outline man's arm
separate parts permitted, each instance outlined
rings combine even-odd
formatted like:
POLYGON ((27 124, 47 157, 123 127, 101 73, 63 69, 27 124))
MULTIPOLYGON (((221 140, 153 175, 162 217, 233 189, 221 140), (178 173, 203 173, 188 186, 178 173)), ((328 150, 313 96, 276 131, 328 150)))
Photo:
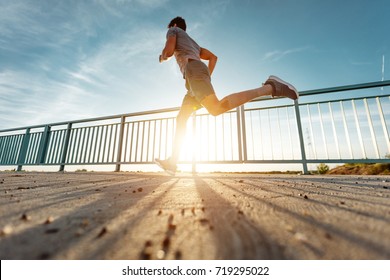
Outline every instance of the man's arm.
POLYGON ((166 60, 173 55, 175 50, 176 44, 176 36, 169 36, 167 40, 164 48, 159 58, 160 63, 166 60))
POLYGON ((200 54, 200 58, 204 60, 208 60, 208 66, 210 74, 211 75, 214 70, 215 67, 217 62, 218 57, 215 55, 210 51, 204 48, 201 48, 200 54))

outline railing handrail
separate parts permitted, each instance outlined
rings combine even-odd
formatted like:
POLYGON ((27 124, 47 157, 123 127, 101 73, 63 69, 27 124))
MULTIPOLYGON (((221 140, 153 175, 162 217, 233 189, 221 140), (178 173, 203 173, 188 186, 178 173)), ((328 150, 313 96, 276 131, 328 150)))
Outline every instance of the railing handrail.
MULTIPOLYGON (((0 133, 37 128, 48 127, 52 127, 57 126, 66 125, 70 123, 75 124, 80 123, 84 123, 114 119, 120 119, 123 117, 135 117, 144 115, 148 115, 166 113, 177 111, 181 108, 179 107, 173 107, 161 109, 144 111, 129 113, 99 117, 89 118, 76 120, 42 124, 38 125, 19 127, 15 128, 1 129, 0 133)), ((390 86, 390 80, 384 80, 386 81, 381 81, 348 85, 344 86, 332 87, 312 90, 308 90, 299 92, 300 96, 306 96, 337 92, 371 88, 378 87, 390 86)), ((260 101, 271 100, 271 97, 263 97, 256 99, 252 100, 252 102, 256 102, 260 101)))

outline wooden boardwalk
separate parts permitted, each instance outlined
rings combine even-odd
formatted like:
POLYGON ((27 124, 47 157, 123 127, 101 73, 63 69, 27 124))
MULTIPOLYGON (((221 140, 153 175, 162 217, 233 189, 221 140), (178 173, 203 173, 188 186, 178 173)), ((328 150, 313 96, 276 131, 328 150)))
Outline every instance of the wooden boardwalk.
POLYGON ((7 259, 390 259, 390 176, 314 176, 237 174, 181 174, 175 178, 158 173, 23 173, 5 172, 0 174, 0 259, 7 259))

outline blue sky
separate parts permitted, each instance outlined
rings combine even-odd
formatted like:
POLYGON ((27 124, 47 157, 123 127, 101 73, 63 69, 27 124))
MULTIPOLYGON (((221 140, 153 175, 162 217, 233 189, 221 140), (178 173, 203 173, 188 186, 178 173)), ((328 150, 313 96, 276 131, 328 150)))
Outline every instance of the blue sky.
POLYGON ((385 0, 256 0, 199 0, 195 1, 171 0, 66 0, 62 1, 44 0, 0 0, 0 129, 134 112, 179 106, 185 93, 184 82, 174 59, 164 64, 158 64, 158 56, 165 43, 166 26, 173 17, 180 15, 186 19, 189 33, 200 45, 209 49, 220 58, 212 78, 218 97, 234 92, 259 86, 272 73, 292 82, 299 90, 305 90, 382 80, 382 58, 384 54, 386 71, 390 71, 389 1, 385 0))

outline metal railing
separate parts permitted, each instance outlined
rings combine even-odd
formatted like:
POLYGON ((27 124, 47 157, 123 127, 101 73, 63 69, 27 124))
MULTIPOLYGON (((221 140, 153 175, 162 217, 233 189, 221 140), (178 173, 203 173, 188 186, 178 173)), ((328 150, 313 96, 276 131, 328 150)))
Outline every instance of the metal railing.
MULTIPOLYGON (((196 164, 245 163, 275 163, 288 164, 297 163, 302 164, 304 174, 308 172, 308 164, 325 163, 343 163, 364 162, 368 163, 389 162, 390 146, 389 135, 390 105, 389 80, 387 81, 368 83, 300 92, 300 100, 293 102, 287 99, 276 99, 262 98, 216 117, 201 112, 193 115, 192 120, 188 122, 187 136, 180 162, 192 164, 194 172, 196 164)), ((0 166, 16 166, 19 171, 26 165, 59 165, 62 172, 66 165, 88 165, 109 164, 116 165, 116 171, 120 170, 122 164, 148 164, 153 163, 154 158, 164 158, 170 155, 175 125, 175 116, 179 108, 167 109, 80 120, 0 130, 0 166)))

